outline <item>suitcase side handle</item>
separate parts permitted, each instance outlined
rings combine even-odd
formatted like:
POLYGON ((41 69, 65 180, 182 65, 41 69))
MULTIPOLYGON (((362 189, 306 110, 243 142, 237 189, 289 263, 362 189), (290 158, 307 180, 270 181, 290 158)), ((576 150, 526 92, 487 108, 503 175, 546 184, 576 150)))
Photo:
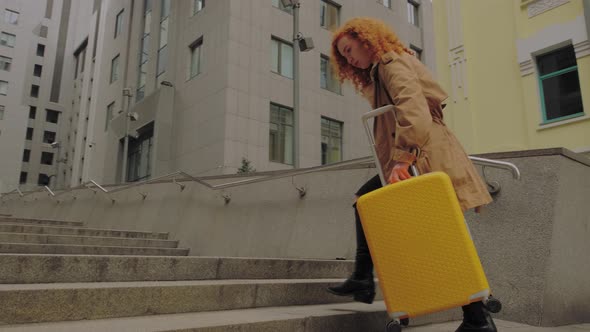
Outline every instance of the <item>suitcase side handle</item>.
MULTIPOLYGON (((394 106, 390 104, 373 110, 366 113, 362 115, 362 119, 363 125, 369 141, 371 150, 375 163, 381 181, 382 187, 388 184, 384 176, 383 171, 376 152, 375 142, 371 128, 369 127, 368 120, 383 114, 387 112, 391 112, 395 115, 394 106)), ((413 162, 410 166, 410 171, 412 176, 418 176, 419 172, 417 168, 413 162)), ((418 157, 420 153, 420 148, 415 148, 411 151, 418 157)))

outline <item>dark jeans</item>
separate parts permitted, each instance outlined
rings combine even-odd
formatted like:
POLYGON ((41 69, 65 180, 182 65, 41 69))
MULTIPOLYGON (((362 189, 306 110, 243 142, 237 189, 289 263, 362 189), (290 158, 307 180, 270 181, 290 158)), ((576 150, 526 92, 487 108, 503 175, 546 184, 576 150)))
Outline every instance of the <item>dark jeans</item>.
MULTIPOLYGON (((357 209, 356 204, 353 204, 355 214, 356 234, 357 245, 356 254, 356 265, 355 276, 372 276, 373 265, 368 246, 357 209)), ((482 302, 478 301, 462 307, 465 320, 471 323, 480 324, 486 323, 484 307, 482 302)), ((378 175, 376 175, 359 188, 359 190, 354 194, 359 197, 382 187, 380 179, 378 175)))

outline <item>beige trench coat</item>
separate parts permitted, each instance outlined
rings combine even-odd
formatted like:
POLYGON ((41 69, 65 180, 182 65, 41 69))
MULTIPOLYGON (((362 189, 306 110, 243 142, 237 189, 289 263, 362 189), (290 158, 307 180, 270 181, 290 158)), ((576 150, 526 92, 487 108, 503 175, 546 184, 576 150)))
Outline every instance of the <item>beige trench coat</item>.
POLYGON ((365 88, 364 94, 372 103, 373 109, 393 103, 396 116, 389 112, 375 118, 374 131, 377 155, 387 179, 396 161, 415 162, 421 174, 436 171, 442 171, 449 174, 463 211, 490 203, 492 199, 487 190, 486 186, 461 145, 457 139, 443 122, 442 103, 448 96, 432 78, 426 67, 412 55, 405 53, 401 55, 391 51, 382 57, 380 62, 375 63, 370 71, 374 86, 365 88), (414 147, 418 147, 422 153, 416 158, 411 152, 414 147))

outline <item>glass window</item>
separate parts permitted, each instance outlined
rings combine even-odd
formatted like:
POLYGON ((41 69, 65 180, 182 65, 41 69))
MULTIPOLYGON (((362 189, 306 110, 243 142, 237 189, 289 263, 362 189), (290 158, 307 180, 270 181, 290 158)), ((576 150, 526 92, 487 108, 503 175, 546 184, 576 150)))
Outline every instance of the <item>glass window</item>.
POLYGON ((409 22, 414 25, 418 27, 420 26, 419 23, 419 3, 416 2, 412 0, 408 0, 407 4, 408 18, 409 22))
POLYGON ((143 99, 145 95, 145 88, 147 73, 147 67, 149 51, 150 43, 150 36, 151 14, 151 0, 144 0, 144 24, 140 50, 139 56, 140 62, 139 60, 138 80, 136 94, 136 101, 139 101, 143 99))
POLYGON ((34 129, 29 127, 28 126, 26 133, 26 140, 31 140, 33 139, 34 129))
POLYGON ((36 98, 38 98, 39 94, 39 89, 41 88, 37 85, 34 85, 34 83, 31 87, 30 96, 36 98))
POLYGON ((33 75, 37 77, 41 77, 42 73, 42 66, 37 64, 35 64, 34 67, 34 71, 33 75))
POLYGON ((137 139, 130 139, 129 144, 127 175, 127 181, 131 182, 145 179, 150 177, 151 173, 151 168, 150 163, 153 145, 153 125, 150 125, 148 128, 143 130, 143 131, 137 139))
POLYGON ((272 5, 277 8, 278 8, 288 13, 292 14, 293 10, 291 6, 287 7, 284 6, 281 0, 272 0, 272 5))
POLYGON ((21 161, 25 162, 29 162, 30 160, 30 154, 31 150, 29 149, 24 149, 23 156, 23 160, 21 161))
POLYGON ((46 174, 40 173, 38 177, 38 185, 43 186, 48 186, 50 183, 50 178, 46 174))
POLYGON ((26 172, 21 172, 20 174, 20 178, 19 183, 21 184, 25 184, 27 181, 28 173, 26 172))
POLYGON ((45 45, 41 44, 37 44, 37 56, 45 56, 45 45))
POLYGON ((342 161, 342 122, 337 121, 322 117, 321 122, 321 156, 323 165, 332 163, 342 161))
POLYGON ((190 50, 190 69, 189 78, 192 78, 198 75, 201 71, 202 51, 201 52, 202 47, 203 39, 201 38, 189 46, 190 50))
POLYGON ((55 142, 56 134, 55 132, 49 131, 44 131, 43 142, 43 143, 47 143, 50 144, 54 142, 55 142))
POLYGON ((118 80, 119 64, 119 54, 112 59, 111 68, 110 83, 112 83, 118 80))
POLYGON ((320 67, 321 71, 320 76, 320 84, 321 88, 337 93, 341 94, 341 85, 339 81, 335 76, 331 65, 328 57, 324 55, 321 55, 320 60, 320 67))
POLYGON ((123 27, 123 18, 124 10, 122 10, 117 14, 116 18, 115 27, 114 38, 118 38, 116 37, 121 34, 123 27))
POLYGON ((570 118, 584 115, 578 71, 577 63, 574 48, 571 44, 557 50, 538 56, 536 60, 539 74, 539 81, 543 121, 545 123, 568 119, 570 118))
POLYGON ((205 4, 205 0, 193 0, 193 15, 199 12, 204 8, 205 4))
POLYGON ((59 116, 60 112, 54 110, 46 109, 46 122, 58 124, 59 116))
POLYGON ((5 107, 4 105, 0 105, 0 120, 3 120, 4 118, 5 111, 5 107))
POLYGON ((41 159, 41 164, 46 165, 51 165, 53 164, 53 160, 54 154, 49 152, 42 152, 41 159))
POLYGON ((16 35, 3 32, 0 35, 0 45, 3 45, 9 47, 14 47, 15 45, 16 35))
POLYGON ((9 71, 10 71, 12 60, 12 58, 3 56, 0 56, 0 70, 9 71))
POLYGON ((8 86, 8 82, 6 81, 0 81, 0 95, 7 95, 8 86))
POLYGON ((105 119, 105 131, 107 131, 111 120, 113 117, 114 112, 115 102, 111 102, 107 107, 105 119))
POLYGON ((410 45, 410 49, 414 52, 414 56, 419 60, 422 61, 422 49, 419 48, 413 45, 410 45))
POLYGON ((29 115, 29 119, 35 119, 36 117, 36 112, 37 108, 34 106, 30 106, 29 115))
POLYGON ((271 103, 270 108, 270 121, 269 144, 269 157, 270 161, 293 165, 294 156, 294 122, 292 109, 284 107, 271 103))
POLYGON ((289 78, 293 78, 293 49, 292 45, 283 41, 273 38, 271 40, 271 49, 272 65, 271 70, 276 73, 289 78))
POLYGON ((333 32, 339 25, 339 6, 325 0, 321 0, 320 22, 321 26, 333 32))
POLYGON ((165 0, 161 2, 162 9, 161 10, 159 45, 157 63, 157 76, 159 76, 165 72, 167 68, 168 59, 167 42, 168 40, 169 24, 170 0, 165 0))
POLYGON ((43 57, 44 55, 45 49, 45 45, 41 44, 37 44, 37 53, 36 51, 37 56, 39 56, 43 57))
POLYGON ((9 24, 17 25, 18 24, 18 20, 19 14, 18 12, 12 10, 6 9, 5 12, 5 22, 9 24))

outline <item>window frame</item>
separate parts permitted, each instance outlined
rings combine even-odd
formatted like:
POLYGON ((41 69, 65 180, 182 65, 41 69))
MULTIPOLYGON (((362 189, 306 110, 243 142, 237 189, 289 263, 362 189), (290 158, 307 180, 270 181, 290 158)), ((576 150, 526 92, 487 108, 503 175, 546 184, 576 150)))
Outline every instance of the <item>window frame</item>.
POLYGON ((46 116, 45 121, 49 123, 58 124, 59 122, 60 112, 55 110, 47 109, 45 109, 46 113, 46 116), (53 115, 55 115, 55 122, 53 121, 49 121, 53 119, 53 115))
POLYGON ((320 0, 320 27, 333 32, 339 27, 340 23, 340 15, 341 5, 329 0, 320 0), (325 18, 321 16, 324 15, 328 13, 327 9, 324 13, 323 8, 324 6, 329 7, 327 6, 331 6, 335 8, 337 13, 337 21, 336 23, 331 25, 332 26, 324 25, 323 26, 322 22, 326 23, 328 15, 325 18))
POLYGON ((419 28, 421 27, 420 12, 420 6, 421 6, 420 2, 419 2, 415 0, 407 0, 407 17, 408 21, 410 24, 419 28), (410 16, 410 8, 412 8, 412 10, 413 16, 410 16))
POLYGON ((197 14, 203 10, 206 4, 206 1, 204 0, 193 0, 191 3, 192 10, 190 11, 192 12, 191 16, 193 16, 197 14), (200 8, 198 8, 197 4, 201 5, 200 6, 200 8))
POLYGON ((320 88, 342 96, 342 85, 340 82, 333 74, 329 56, 324 54, 320 54, 320 88), (322 87, 322 78, 324 74, 322 71, 322 60, 326 61, 326 87, 322 87), (330 81, 334 81, 332 85, 337 84, 337 91, 330 89, 330 81))
POLYGON ((0 95, 2 95, 6 96, 8 92, 9 87, 9 83, 8 81, 0 80, 0 95), (2 87, 4 87, 5 85, 5 89, 6 91, 2 91, 4 90, 2 87))
POLYGON ((123 30, 124 8, 117 13, 115 20, 115 24, 114 37, 115 40, 121 34, 123 30))
POLYGON ((4 20, 6 24, 18 25, 18 21, 20 14, 19 12, 6 8, 5 9, 4 20), (8 20, 9 16, 11 18, 13 17, 16 16, 16 20, 13 22, 8 20))
POLYGON ((275 36, 271 36, 271 72, 272 72, 286 78, 290 79, 294 79, 294 69, 293 48, 293 44, 275 36), (282 45, 287 45, 291 47, 291 76, 288 76, 282 73, 282 68, 283 59, 282 54, 282 45), (273 58, 272 49, 272 43, 275 42, 278 44, 277 63, 277 71, 275 71, 272 65, 273 58))
POLYGON ((111 65, 110 80, 110 84, 114 83, 114 82, 118 81, 119 64, 120 54, 117 54, 116 56, 112 58, 111 65), (116 63, 116 67, 115 65, 116 63))
POLYGON ((26 131, 25 140, 27 140, 32 141, 34 137, 34 128, 30 127, 27 127, 26 131))
POLYGON ((30 93, 30 97, 33 98, 39 98, 40 92, 40 86, 36 84, 32 84, 31 86, 30 93), (33 92, 36 91, 35 93, 33 92))
POLYGON ((42 173, 39 173, 38 178, 37 185, 40 186, 49 186, 51 182, 51 178, 46 174, 42 173), (42 179, 46 179, 47 181, 48 182, 44 183, 45 181, 42 182, 42 179))
POLYGON ((36 55, 40 57, 44 57, 45 51, 45 45, 43 44, 38 43, 37 46, 36 55), (38 54, 41 53, 43 54, 38 54))
POLYGON ((410 50, 411 50, 415 53, 414 55, 418 60, 422 62, 422 59, 423 49, 420 48, 412 44, 410 44, 410 50))
POLYGON ((8 47, 13 48, 15 47, 16 39, 16 35, 2 31, 0 34, 0 45, 8 47), (12 43, 8 42, 11 41, 12 41, 12 43), (11 37, 13 38, 8 38, 11 37))
POLYGON ((269 106, 269 161, 271 162, 289 165, 294 165, 295 157, 295 140, 296 136, 295 131, 295 121, 294 112, 292 108, 276 103, 271 102, 269 106), (278 123, 272 122, 272 111, 273 106, 277 108, 279 112, 279 119, 282 111, 287 111, 291 113, 292 124, 284 123, 278 123), (290 139, 291 141, 291 153, 290 160, 288 159, 288 155, 285 150, 286 143, 280 146, 281 138, 281 133, 285 134, 284 141, 287 142, 287 131, 284 127, 290 127, 292 136, 290 139), (272 130, 271 125, 275 123, 278 127, 277 133, 279 134, 278 140, 279 144, 277 150, 272 149, 273 145, 270 143, 274 140, 271 139, 272 130))
POLYGON ((7 56, 0 56, 0 70, 10 72, 11 68, 12 60, 12 58, 7 56))
MULTIPOLYGON (((329 128, 330 130, 333 122, 339 125, 340 141, 339 152, 340 150, 340 160, 332 161, 328 161, 329 152, 326 155, 326 160, 324 163, 324 157, 322 148, 320 148, 321 158, 321 164, 326 165, 338 162, 344 160, 343 147, 343 142, 344 134, 343 136, 344 126, 344 122, 327 117, 321 115, 320 130, 320 135, 321 139, 320 144, 323 144, 323 137, 324 139, 323 130, 323 124, 324 120, 328 122, 329 128)), ((328 136, 328 142, 332 137, 333 136, 328 136)), ((328 144, 327 148, 329 149, 330 147, 328 144)), ((331 134, 331 129, 330 132, 331 134)))
POLYGON ((293 14, 293 10, 292 7, 284 7, 281 0, 272 0, 272 6, 282 11, 291 15, 293 14))
POLYGON ((43 68, 42 65, 38 64, 34 64, 34 68, 33 75, 35 77, 41 77, 42 75, 43 68), (38 72, 38 76, 37 73, 37 68, 39 68, 38 72))
POLYGON ((545 100, 545 93, 543 85, 544 80, 556 77, 576 71, 578 74, 578 87, 581 94, 582 92, 579 77, 578 65, 576 55, 572 45, 570 44, 553 49, 536 55, 535 58, 537 73, 537 80, 539 88, 539 94, 541 110, 542 121, 541 125, 545 125, 563 121, 583 116, 585 115, 582 103, 582 110, 583 111, 555 118, 549 119, 547 117, 547 110, 545 100), (547 74, 541 75, 538 66, 538 58, 570 47, 573 52, 574 58, 576 61, 576 65, 561 69, 547 74))
POLYGON ((52 143, 56 141, 57 133, 52 131, 46 130, 44 130, 43 137, 43 143, 51 144, 52 143), (47 135, 53 133, 53 139, 51 142, 48 138, 50 137, 47 137, 52 135, 47 135))
POLYGON ((104 132, 108 131, 109 125, 113 117, 115 105, 115 101, 114 101, 107 105, 105 117, 105 127, 104 132))
POLYGON ((189 63, 188 80, 192 80, 193 78, 198 76, 202 73, 203 61, 203 46, 204 42, 203 35, 189 45, 189 63), (194 61, 194 55, 196 50, 198 50, 198 58, 196 72, 193 72, 194 61))
POLYGON ((22 162, 30 162, 30 158, 31 150, 29 149, 24 149, 23 151, 23 155, 22 162))
POLYGON ((43 151, 42 151, 40 159, 40 164, 43 165, 51 166, 54 164, 55 154, 51 152, 43 151))

